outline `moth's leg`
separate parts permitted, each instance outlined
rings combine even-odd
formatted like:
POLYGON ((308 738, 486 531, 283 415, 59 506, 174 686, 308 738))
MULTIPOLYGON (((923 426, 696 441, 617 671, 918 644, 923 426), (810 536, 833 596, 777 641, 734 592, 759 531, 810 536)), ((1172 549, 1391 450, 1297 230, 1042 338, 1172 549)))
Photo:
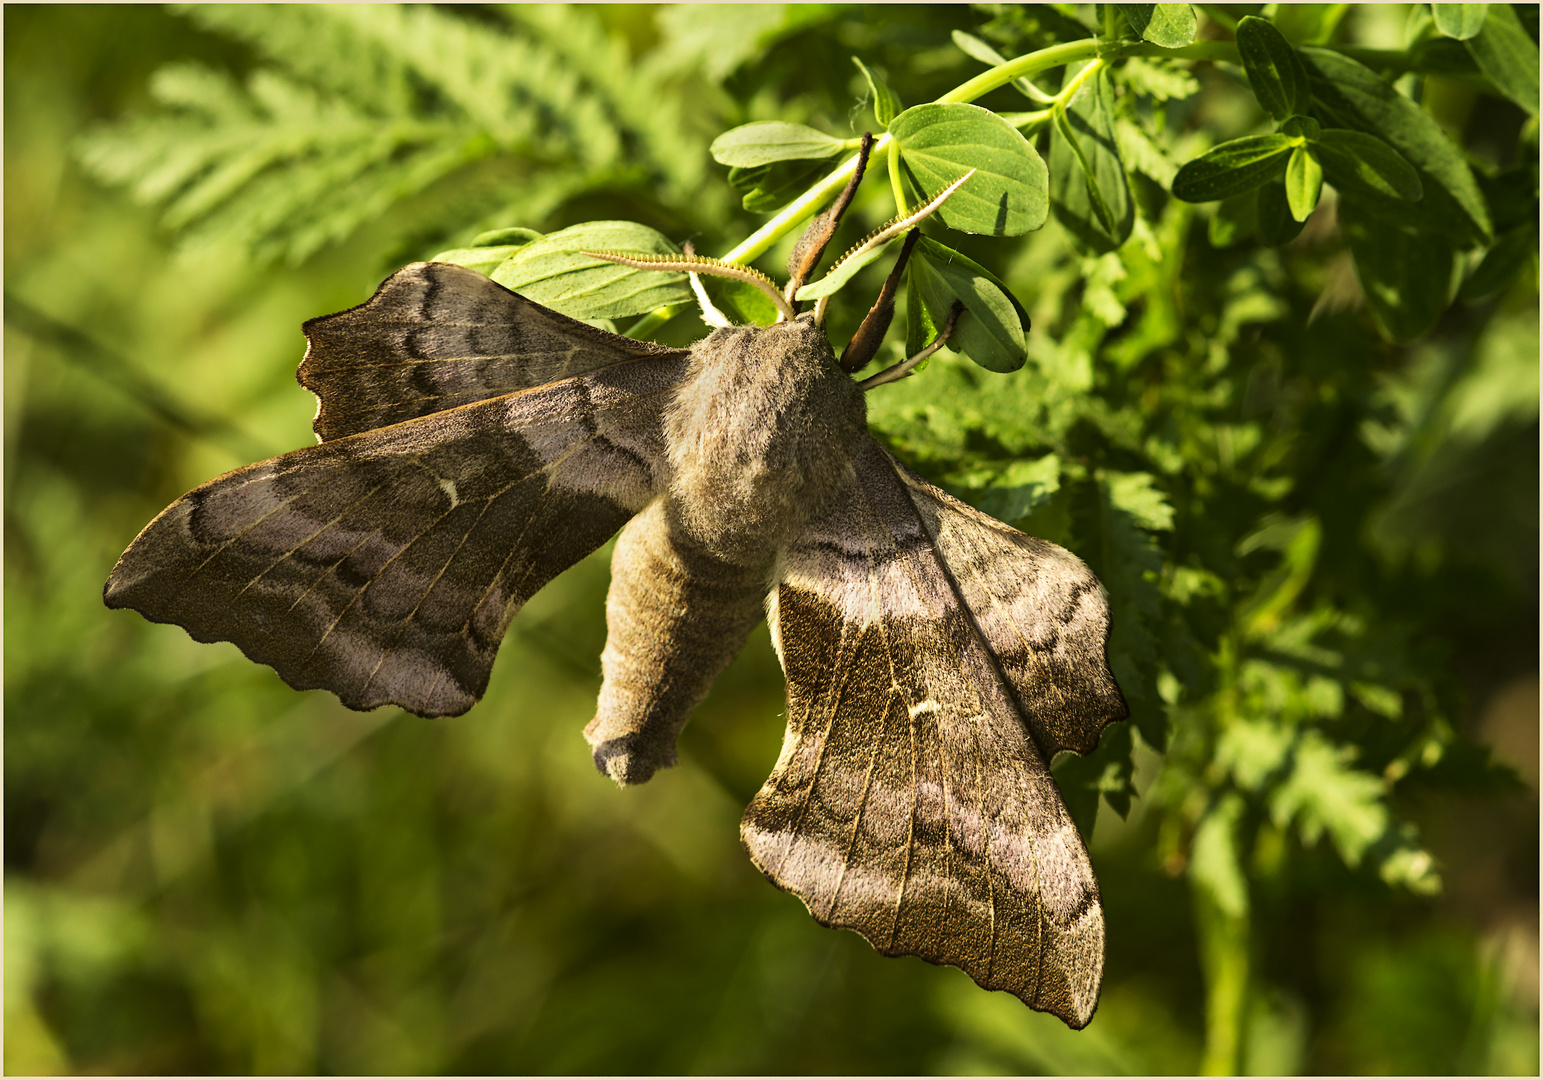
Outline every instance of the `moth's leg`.
POLYGON ((675 742, 695 706, 703 699, 715 678, 739 652, 752 628, 762 619, 770 567, 746 567, 727 563, 703 552, 670 526, 668 500, 661 498, 630 521, 618 536, 612 562, 612 579, 607 601, 608 640, 601 659, 604 677, 596 716, 584 730, 598 768, 622 785, 640 783, 676 761, 675 742))
POLYGON ((951 306, 943 326, 931 343, 914 355, 858 383, 860 389, 867 391, 879 386, 908 377, 917 366, 944 346, 950 337, 964 308, 961 302, 956 299, 951 306))

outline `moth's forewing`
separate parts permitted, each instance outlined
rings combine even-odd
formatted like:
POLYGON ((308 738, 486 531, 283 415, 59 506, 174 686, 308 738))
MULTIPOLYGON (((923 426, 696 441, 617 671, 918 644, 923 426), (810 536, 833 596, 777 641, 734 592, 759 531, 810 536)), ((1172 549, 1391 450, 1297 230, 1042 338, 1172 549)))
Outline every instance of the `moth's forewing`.
POLYGON ((662 416, 690 354, 645 346, 567 320, 460 268, 420 263, 393 276, 366 306, 308 324, 314 341, 309 377, 338 390, 324 404, 317 428, 329 441, 227 474, 186 495, 152 522, 125 552, 105 586, 108 606, 135 608, 152 621, 178 623, 199 641, 232 641, 295 687, 328 689, 353 709, 395 704, 421 715, 460 714, 482 695, 506 625, 522 604, 556 574, 593 551, 664 488, 662 416), (588 373, 444 410, 455 399, 587 367, 588 373), (346 436, 350 424, 425 411, 430 415, 346 436), (389 343, 433 358, 395 364, 389 343), (537 351, 493 355, 493 338, 512 350, 525 340, 537 351), (455 314, 483 320, 458 326, 455 314), (350 342, 362 360, 348 363, 350 342))
POLYGON ((314 427, 320 439, 330 440, 642 358, 686 354, 678 350, 601 331, 528 300, 470 269, 445 263, 414 263, 391 275, 365 304, 305 323, 308 347, 297 378, 320 399, 314 427))

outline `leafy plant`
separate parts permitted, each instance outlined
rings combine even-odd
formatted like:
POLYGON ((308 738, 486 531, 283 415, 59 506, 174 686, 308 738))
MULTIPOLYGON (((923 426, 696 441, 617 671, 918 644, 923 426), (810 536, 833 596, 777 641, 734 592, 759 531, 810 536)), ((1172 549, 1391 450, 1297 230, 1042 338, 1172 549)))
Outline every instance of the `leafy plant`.
MULTIPOLYGON (((873 228, 968 175, 910 256, 895 355, 929 341, 956 300, 967 309, 950 347, 905 382, 869 394, 870 423, 906 461, 985 511, 1080 553, 1108 586, 1113 619, 1109 658, 1133 711, 1089 756, 1056 762, 1056 775, 1103 871, 1101 836, 1129 814, 1142 858, 1185 886, 1186 909, 1150 931, 1201 971, 1204 1043, 1160 1060, 1111 1044, 1056 1054, 977 1030, 981 1056, 949 1059, 965 1070, 1287 1071, 1292 1061, 1265 1057, 1280 986, 1306 983, 1284 915, 1338 891, 1416 906, 1443 888, 1440 861, 1422 838, 1421 799, 1454 787, 1491 796, 1516 787, 1463 733, 1470 707, 1457 672, 1473 625, 1535 619, 1535 500, 1538 54, 1535 10, 1501 5, 1412 5, 1393 28, 1403 47, 1368 48, 1357 27, 1379 15, 1345 6, 1125 4, 858 11, 833 7, 675 8, 644 24, 578 7, 185 7, 185 19, 250 51, 242 62, 168 64, 150 79, 151 108, 93 128, 76 145, 87 170, 152 205, 194 258, 307 265, 369 237, 362 277, 416 257, 458 262, 571 315, 677 341, 691 337, 687 279, 588 260, 584 250, 678 253, 684 240, 733 264, 778 255, 852 175, 860 132, 878 136, 851 215, 873 228)), ((807 1064, 770 1047, 748 1065, 713 1046, 688 1060, 662 1044, 651 1057, 539 1055, 523 1042, 491 1060, 475 1049, 496 1021, 394 1021, 403 1030, 438 1032, 419 1058, 302 1049, 303 1018, 275 1016, 284 1038, 234 1034, 204 1068, 479 1069, 785 1071, 807 1064)), ((718 794, 757 784, 770 759, 699 718, 683 745, 718 794)), ((799 295, 829 303, 836 332, 859 321, 888 263, 852 261, 799 295)), ((14 716, 42 715, 55 659, 28 652, 8 667, 14 716)), ((412 839, 371 882, 414 881, 413 859, 465 884, 404 809, 394 820, 412 839)), ((380 980, 402 998, 440 924, 427 914, 390 938, 398 966, 380 980)), ((1299 1032, 1297 1066, 1337 1072, 1375 1065, 1335 1046, 1331 1020, 1318 1042, 1299 1032)), ((1105 878, 1112 969, 1157 945, 1122 934, 1121 879, 1105 878)), ((194 689, 145 689, 123 727, 197 708, 194 689)), ((755 290, 712 281, 713 302, 736 319, 767 323, 775 311, 755 290)), ((221 978, 258 960, 229 954, 198 976, 231 1015, 256 1015, 221 978)), ((407 776, 419 764, 409 734, 378 748, 380 776, 407 776)), ((589 666, 597 649, 566 647, 561 634, 528 654, 589 666)), ((297 957, 325 919, 307 907, 309 923, 285 941, 297 957)), ((804 991, 766 975, 772 1011, 804 991)), ((1458 1072, 1501 1066, 1466 1049, 1458 1072)), ((421 816, 431 788, 401 781, 421 816)), ((307 985, 294 956, 271 969, 307 985)), ((914 1072, 914 1059, 877 1057, 884 1067, 914 1072)), ((44 565, 50 546, 18 539, 44 565)))

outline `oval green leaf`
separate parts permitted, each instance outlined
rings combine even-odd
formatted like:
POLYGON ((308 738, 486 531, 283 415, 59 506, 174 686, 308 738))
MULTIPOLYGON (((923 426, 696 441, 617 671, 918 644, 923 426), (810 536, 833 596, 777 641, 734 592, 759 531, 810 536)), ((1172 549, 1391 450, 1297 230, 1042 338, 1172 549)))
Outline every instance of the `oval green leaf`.
POLYGON ((1247 16, 1239 21, 1236 32, 1236 42, 1250 86, 1261 105, 1275 120, 1282 121, 1295 114, 1307 112, 1310 94, 1305 66, 1294 48, 1269 21, 1255 16, 1247 16))
POLYGON ((1465 42, 1468 51, 1480 70, 1499 92, 1536 117, 1539 110, 1540 60, 1539 47, 1521 23, 1513 7, 1508 4, 1491 5, 1480 32, 1465 42))
POLYGON ((1203 202, 1223 199, 1258 187, 1278 177, 1286 167, 1288 157, 1295 144, 1293 139, 1279 132, 1245 137, 1220 144, 1182 166, 1174 178, 1171 194, 1186 202, 1203 202))
POLYGON ((1310 146, 1299 146, 1293 151, 1287 166, 1285 177, 1285 189, 1288 206, 1293 218, 1298 222, 1305 222, 1319 201, 1324 175, 1323 168, 1310 146))
MULTIPOLYGON (((951 32, 952 40, 957 47, 973 59, 993 67, 998 67, 1009 61, 987 43, 974 35, 956 29, 951 32)), ((1011 85, 1025 96, 1038 103, 1046 102, 1047 96, 1042 92, 1038 92, 1029 79, 1021 77, 1013 80, 1011 85)))
POLYGON ((1377 137, 1358 131, 1331 128, 1322 130, 1314 145, 1328 180, 1343 193, 1372 198, 1392 198, 1412 202, 1423 198, 1423 189, 1418 173, 1397 151, 1377 137))
POLYGON ((1320 136, 1321 128, 1317 121, 1309 116, 1301 115, 1293 115, 1280 125, 1280 132, 1294 138, 1304 139, 1310 142, 1317 140, 1320 136))
POLYGON ((1079 245, 1098 254, 1115 250, 1129 237, 1134 224, 1135 212, 1115 135, 1112 86, 1106 69, 1101 69, 1093 80, 1085 81, 1064 108, 1056 108, 1050 148, 1052 210, 1079 245))
POLYGON ((872 73, 870 69, 856 56, 850 57, 866 80, 874 99, 874 113, 878 125, 886 128, 896 115, 904 109, 899 98, 887 84, 872 73))
POLYGON ((1538 228, 1530 223, 1501 234, 1496 242, 1465 280, 1459 294, 1466 301, 1478 300, 1497 292, 1510 283, 1515 276, 1530 263, 1535 263, 1538 257, 1538 228))
POLYGON ((1118 4, 1135 31, 1145 40, 1164 48, 1176 49, 1194 42, 1198 26, 1198 22, 1192 6, 1188 4, 1118 4))
POLYGON ((888 128, 901 155, 901 173, 912 189, 909 195, 921 204, 973 169, 974 174, 935 215, 942 224, 960 231, 1002 236, 1020 235, 1043 227, 1049 210, 1047 166, 1025 137, 1000 116, 981 107, 960 102, 914 106, 897 116, 888 128))
POLYGON ((1283 184, 1269 183, 1258 188, 1256 193, 1255 220, 1257 230, 1263 243, 1272 247, 1282 247, 1296 238, 1303 228, 1303 223, 1295 220, 1291 213, 1283 184))
POLYGON ((769 326, 776 322, 780 314, 776 306, 764 291, 748 282, 704 273, 699 279, 713 304, 736 325, 747 325, 769 326))
POLYGON ((677 255, 681 250, 656 230, 630 221, 600 221, 581 224, 546 235, 523 248, 497 268, 492 279, 530 299, 578 319, 614 318, 645 313, 661 306, 691 301, 693 296, 685 273, 636 270, 583 255, 583 251, 608 250, 677 255))
POLYGON ((472 240, 469 246, 473 248, 515 245, 523 246, 540 238, 543 234, 536 230, 523 227, 509 227, 481 233, 472 240))
POLYGON ((1382 218, 1366 216, 1357 206, 1342 198, 1339 204, 1339 222, 1351 252, 1357 277, 1382 330, 1393 341, 1408 342, 1420 337, 1432 327, 1448 304, 1454 259, 1452 244, 1446 237, 1427 231, 1401 227, 1382 218))
POLYGON ((486 276, 491 276, 499 266, 523 248, 525 244, 474 247, 447 250, 435 254, 429 261, 455 264, 475 271, 486 276))
POLYGON ((823 159, 839 153, 848 147, 846 143, 806 125, 775 121, 751 123, 734 128, 715 139, 709 149, 715 161, 733 167, 755 167, 788 160, 823 159))
POLYGON ((747 211, 768 213, 778 210, 810 187, 818 178, 832 172, 841 159, 841 154, 819 161, 788 161, 747 168, 731 168, 728 175, 730 185, 743 191, 742 205, 747 211))
POLYGON ((1467 40, 1478 34, 1486 22, 1488 4, 1452 4, 1432 3, 1431 7, 1436 27, 1440 33, 1450 38, 1461 40, 1467 40))
POLYGON ((1255 192, 1247 192, 1221 201, 1208 224, 1207 230, 1208 240, 1213 248, 1227 248, 1257 231, 1257 197, 1255 192))
POLYGON ((907 271, 934 327, 942 325, 955 298, 963 302, 967 314, 959 320, 947 347, 968 357, 975 363, 991 371, 1010 372, 1022 367, 1026 357, 1024 331, 1017 304, 1004 289, 972 261, 945 246, 925 238, 914 248, 907 271))
POLYGON ((1490 240, 1491 224, 1487 206, 1465 158, 1432 117, 1363 64, 1327 49, 1300 48, 1313 96, 1323 116, 1335 126, 1370 132, 1391 146, 1419 171, 1424 194, 1419 203, 1401 208, 1407 222, 1437 229, 1465 243, 1490 240))

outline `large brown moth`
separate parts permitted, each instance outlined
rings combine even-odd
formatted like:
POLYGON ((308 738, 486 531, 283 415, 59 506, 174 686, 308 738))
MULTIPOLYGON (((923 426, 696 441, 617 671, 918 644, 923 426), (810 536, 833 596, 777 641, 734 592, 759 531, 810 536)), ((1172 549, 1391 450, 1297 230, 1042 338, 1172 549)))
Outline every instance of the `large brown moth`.
MULTIPOLYGON (((689 349, 668 348, 604 332, 540 306, 459 265, 417 262, 393 274, 364 305, 305 323, 309 346, 297 378, 318 396, 317 444, 222 475, 173 502, 133 540, 106 581, 105 603, 184 627, 197 641, 229 640, 298 689, 325 688, 355 710, 392 704, 424 717, 461 714, 481 698, 508 622, 542 585, 616 535, 598 713, 585 729, 598 768, 625 786, 675 762, 675 738, 764 613, 788 682, 787 734, 778 763, 742 818, 741 838, 755 864, 827 926, 856 929, 880 952, 949 964, 1080 1029, 1096 1007, 1104 955, 1103 911, 1089 859, 1047 766, 1058 750, 1087 753, 1127 708, 1106 664, 1107 602, 1096 576, 1067 550, 1012 529, 948 495, 901 464, 867 432, 864 390, 907 374, 919 356, 859 383, 850 375, 872 359, 891 317, 899 266, 839 363, 822 329, 823 306, 799 315, 791 298, 818 261, 858 180, 814 223, 794 254, 780 322, 768 327, 722 325, 689 349)), ((689 257, 635 266, 746 274, 689 257)))

